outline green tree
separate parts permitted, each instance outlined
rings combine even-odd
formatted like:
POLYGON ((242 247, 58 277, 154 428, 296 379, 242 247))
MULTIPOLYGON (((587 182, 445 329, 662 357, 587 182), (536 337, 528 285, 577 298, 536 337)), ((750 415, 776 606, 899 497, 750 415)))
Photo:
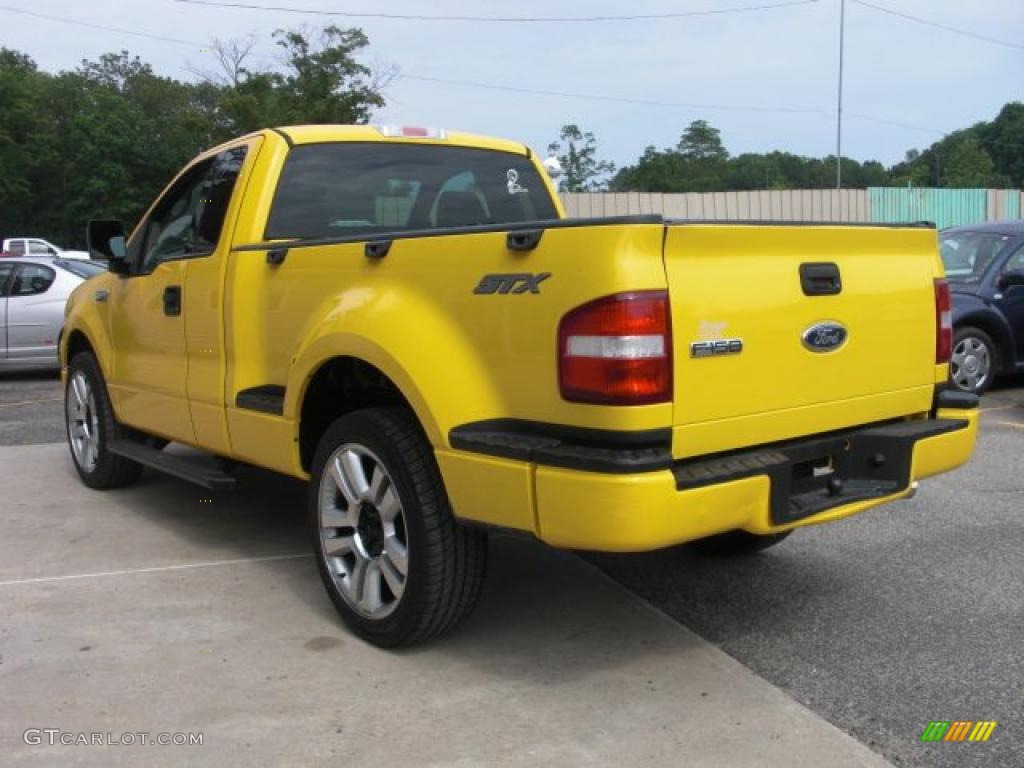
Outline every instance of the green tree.
POLYGON ((959 188, 978 188, 990 186, 1002 186, 1003 179, 995 174, 995 165, 992 159, 982 147, 980 141, 973 136, 967 136, 944 151, 943 158, 941 184, 946 187, 959 188))
POLYGON ((274 37, 287 56, 287 72, 274 76, 273 83, 280 91, 280 103, 286 123, 367 123, 374 109, 384 106, 384 99, 372 81, 370 69, 357 61, 356 56, 370 43, 363 31, 356 28, 344 29, 331 25, 323 28, 316 43, 310 42, 308 33, 301 30, 276 30, 274 37))
POLYGON ((694 120, 686 129, 682 135, 678 144, 678 150, 685 159, 697 162, 725 161, 729 156, 722 142, 720 131, 703 120, 694 120))
POLYGON ((548 147, 548 153, 557 156, 562 167, 563 174, 559 182, 559 190, 565 192, 582 192, 600 189, 605 185, 607 176, 616 170, 612 162, 598 160, 596 139, 593 133, 583 131, 575 124, 566 124, 561 129, 558 142, 551 143, 548 147))
POLYGON ((242 134, 273 125, 320 123, 358 124, 368 122, 374 110, 385 105, 381 91, 389 79, 388 73, 375 73, 357 59, 370 42, 362 30, 355 28, 345 29, 330 25, 317 32, 306 29, 278 30, 274 32, 275 41, 285 54, 281 69, 256 68, 249 63, 254 42, 252 38, 224 41, 215 40, 211 47, 220 70, 193 70, 207 91, 219 130, 226 136, 242 134))
POLYGON ((3 107, 0 119, 0 234, 4 236, 25 231, 23 227, 29 224, 36 205, 33 192, 34 182, 45 173, 46 160, 35 145, 44 121, 46 104, 43 99, 43 84, 47 77, 39 72, 34 61, 28 56, 6 48, 0 48, 0 103, 3 107))
POLYGON ((1005 105, 995 119, 990 123, 981 125, 978 131, 980 143, 992 160, 995 172, 1007 178, 1011 186, 1024 189, 1024 102, 1013 102, 1005 105))
POLYGON ((247 66, 252 39, 236 45, 219 43, 226 55, 218 59, 225 73, 201 76, 197 82, 184 82, 156 74, 150 65, 128 52, 110 53, 55 75, 39 71, 29 56, 0 48, 0 100, 5 112, 0 124, 0 231, 40 235, 66 246, 82 246, 86 220, 110 215, 132 225, 176 172, 200 151, 235 136, 272 125, 319 122, 364 123, 384 101, 379 89, 387 82, 356 60, 369 42, 361 31, 330 26, 317 33, 301 30, 278 31, 274 37, 286 55, 280 70, 260 70, 247 66))

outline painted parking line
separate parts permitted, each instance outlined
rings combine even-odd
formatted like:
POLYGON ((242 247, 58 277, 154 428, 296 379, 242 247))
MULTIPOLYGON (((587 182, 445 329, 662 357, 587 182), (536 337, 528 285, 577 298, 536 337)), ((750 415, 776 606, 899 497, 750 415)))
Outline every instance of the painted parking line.
POLYGON ((297 553, 271 556, 191 563, 113 571, 23 579, 4 581, 0 581, 0 587, 106 577, 213 567, 217 567, 250 563, 300 559, 312 557, 311 553, 297 553))
POLYGON ((1020 423, 1001 421, 991 421, 987 423, 990 425, 996 425, 1005 426, 1020 430, 1024 430, 1024 424, 1020 423))
POLYGON ((52 398, 6 403, 0 404, 0 408, 20 406, 37 404, 41 403, 58 402, 64 398, 52 398))
POLYGON ((1006 405, 989 407, 980 409, 981 413, 995 412, 1015 409, 1022 408, 1022 405, 1018 404, 1012 404, 1006 405))

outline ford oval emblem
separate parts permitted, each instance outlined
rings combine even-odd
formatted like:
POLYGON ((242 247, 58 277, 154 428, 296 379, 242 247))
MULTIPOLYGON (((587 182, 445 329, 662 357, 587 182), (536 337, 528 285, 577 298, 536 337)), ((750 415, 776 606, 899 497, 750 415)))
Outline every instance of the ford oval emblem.
POLYGON ((803 345, 810 351, 818 353, 828 352, 837 349, 843 345, 848 337, 847 329, 841 324, 837 322, 821 322, 812 326, 805 331, 802 336, 803 345))

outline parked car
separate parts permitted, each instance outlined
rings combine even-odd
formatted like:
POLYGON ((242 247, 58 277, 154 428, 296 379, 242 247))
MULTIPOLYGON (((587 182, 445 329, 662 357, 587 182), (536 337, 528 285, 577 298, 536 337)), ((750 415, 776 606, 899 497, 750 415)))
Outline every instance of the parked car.
POLYGON ((90 257, 87 251, 63 249, 41 238, 18 237, 4 239, 0 245, 0 254, 5 257, 30 255, 43 257, 48 256, 66 259, 89 259, 90 257))
POLYGON ((59 336, 63 326, 65 304, 72 291, 85 280, 106 270, 105 263, 98 262, 26 256, 0 259, 0 370, 57 367, 59 363, 57 353, 59 336))
POLYGON ((992 384, 996 376, 1024 370, 1024 221, 1017 220, 958 227, 945 230, 940 235, 941 252, 952 294, 954 344, 950 364, 950 381, 960 389, 977 394, 985 392, 992 384))
POLYGON ((68 445, 81 481, 96 490, 127 485, 145 465, 211 488, 231 488, 230 463, 201 463, 160 449, 168 440, 307 480, 311 543, 328 595, 355 633, 382 646, 406 645, 435 637, 465 617, 481 593, 489 527, 520 530, 556 547, 626 552, 692 543, 710 554, 742 555, 777 544, 798 527, 837 520, 915 493, 917 481, 968 461, 978 432, 977 396, 945 389, 952 336, 948 293, 932 225, 801 225, 671 221, 654 216, 569 220, 538 156, 521 143, 422 128, 315 125, 260 131, 212 149, 187 164, 127 237, 120 221, 91 221, 88 248, 109 258, 111 271, 78 288, 70 299, 62 348, 68 445))

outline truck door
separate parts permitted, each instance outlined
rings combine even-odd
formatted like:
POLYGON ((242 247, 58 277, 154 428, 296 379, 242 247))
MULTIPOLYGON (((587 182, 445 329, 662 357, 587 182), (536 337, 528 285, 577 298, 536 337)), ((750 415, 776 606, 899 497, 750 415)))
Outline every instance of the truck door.
POLYGON ((189 259, 209 255, 211 249, 197 238, 196 225, 205 208, 215 156, 192 165, 172 183, 133 234, 129 245, 130 273, 112 286, 109 297, 113 354, 110 389, 119 421, 175 441, 194 443, 195 438, 186 395, 188 370, 183 293, 189 259))
POLYGON ((203 212, 197 220, 197 239, 213 245, 207 257, 189 259, 183 301, 187 355, 187 374, 186 391, 197 445, 209 451, 228 453, 230 449, 225 413, 225 337, 223 312, 225 276, 233 226, 246 182, 262 138, 254 137, 244 144, 228 148, 219 154, 212 169, 203 212))

